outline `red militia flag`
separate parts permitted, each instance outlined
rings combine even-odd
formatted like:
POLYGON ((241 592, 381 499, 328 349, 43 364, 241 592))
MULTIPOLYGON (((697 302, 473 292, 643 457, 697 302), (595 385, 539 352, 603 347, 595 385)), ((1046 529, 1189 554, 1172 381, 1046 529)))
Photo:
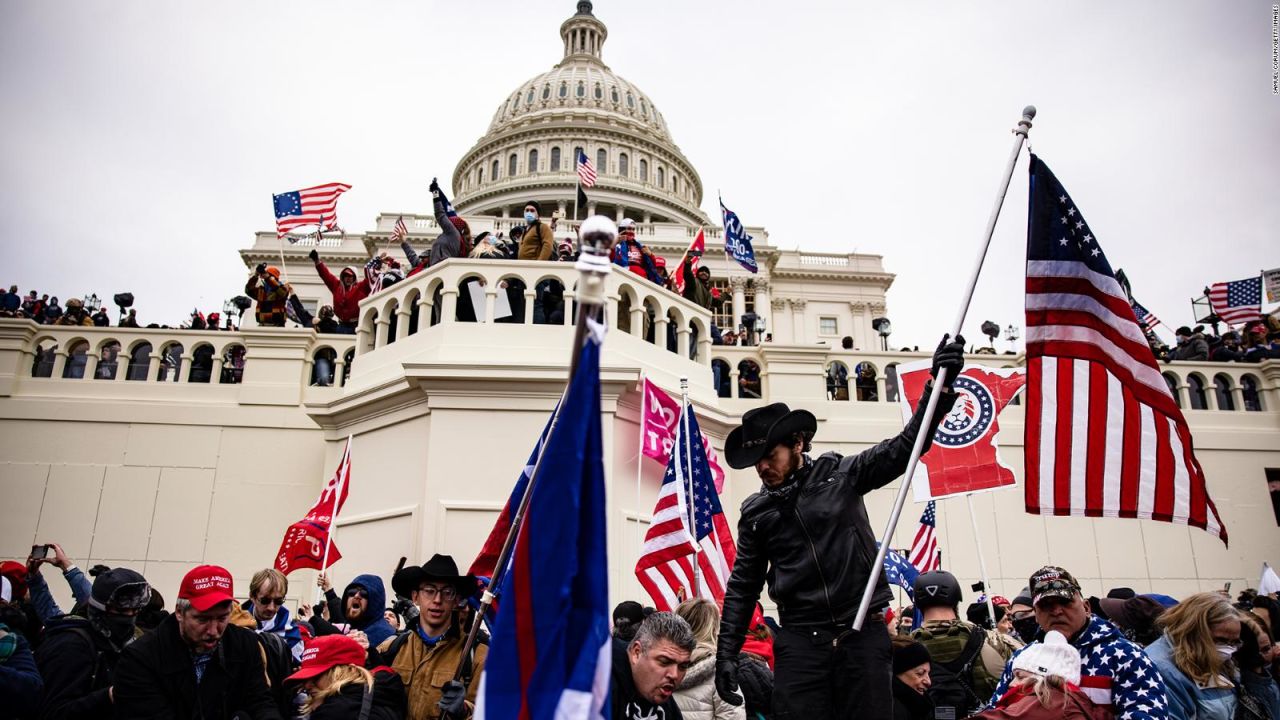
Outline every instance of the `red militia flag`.
POLYGON ((337 228, 336 206, 340 195, 352 187, 346 183, 329 183, 322 185, 273 195, 273 203, 279 237, 283 237, 292 230, 302 226, 315 225, 325 230, 337 228))
POLYGON ((1125 293, 1081 213, 1047 166, 1032 154, 1027 252, 1026 309, 1028 379, 1025 431, 1025 499, 1028 513, 1149 519, 1198 527, 1227 541, 1227 531, 1207 491, 1205 476, 1193 452, 1192 434, 1161 373, 1125 293))
POLYGON ((736 557, 736 549, 716 491, 695 415, 689 406, 682 412, 675 444, 635 571, 639 581, 649 594, 658 610, 673 610, 682 601, 695 596, 712 599, 722 607, 725 586, 736 557), (687 492, 692 485, 692 496, 687 492))
POLYGON ((295 570, 307 568, 322 570, 338 561, 342 556, 337 547, 329 540, 333 520, 340 511, 348 496, 351 466, 351 448, 352 440, 349 436, 337 469, 321 492, 319 499, 303 519, 289 526, 285 534, 275 561, 275 568, 286 575, 295 570), (324 563, 326 545, 328 545, 328 564, 324 563))
POLYGON ((683 294, 684 284, 684 266, 688 262, 690 273, 696 275, 702 257, 705 251, 705 232, 700 227, 695 238, 682 258, 672 279, 675 293, 683 294))

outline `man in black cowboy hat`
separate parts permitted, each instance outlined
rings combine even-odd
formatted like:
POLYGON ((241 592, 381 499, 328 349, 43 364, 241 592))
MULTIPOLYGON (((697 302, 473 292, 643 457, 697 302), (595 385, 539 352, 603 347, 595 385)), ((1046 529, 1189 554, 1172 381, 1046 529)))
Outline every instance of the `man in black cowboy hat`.
MULTIPOLYGON (((845 457, 831 451, 814 460, 807 456, 817 425, 814 414, 776 403, 744 413, 742 424, 727 437, 725 455, 730 466, 739 469, 754 467, 764 486, 743 503, 738 529, 737 558, 726 588, 717 656, 716 687, 724 701, 737 704, 737 660, 760 590, 767 581, 771 598, 776 602, 782 626, 775 639, 776 673, 773 700, 777 718, 890 718, 893 714, 890 643, 883 612, 893 598, 883 573, 879 577, 867 619, 860 633, 851 627, 878 549, 862 496, 904 474, 934 383, 930 381, 913 417, 901 433, 861 453, 845 457)), ((963 368, 963 338, 958 335, 952 344, 944 337, 933 357, 933 378, 945 367, 949 381, 963 368)), ((957 398, 947 385, 926 434, 926 451, 939 424, 957 398)))
POLYGON ((392 587, 398 595, 410 598, 419 609, 418 623, 376 647, 380 663, 388 665, 401 675, 408 697, 408 720, 434 720, 447 711, 453 720, 463 720, 472 716, 479 681, 487 653, 487 647, 478 643, 470 652, 470 668, 464 668, 464 683, 451 680, 462 656, 463 637, 455 612, 459 604, 476 593, 477 587, 475 575, 461 576, 452 556, 436 554, 424 565, 403 568, 393 576, 392 587), (442 684, 440 677, 451 678, 442 684))

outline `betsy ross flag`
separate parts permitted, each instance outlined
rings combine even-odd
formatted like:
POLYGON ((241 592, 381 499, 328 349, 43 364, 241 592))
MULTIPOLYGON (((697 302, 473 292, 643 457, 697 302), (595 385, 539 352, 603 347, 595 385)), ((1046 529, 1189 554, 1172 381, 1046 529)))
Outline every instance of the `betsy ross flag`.
POLYGON ((936 536, 936 502, 930 499, 920 519, 920 524, 908 555, 909 562, 922 573, 941 569, 941 555, 936 536))
POLYGON ((283 237, 291 231, 301 226, 316 225, 324 230, 337 228, 336 206, 340 195, 352 187, 346 183, 329 183, 324 185, 273 195, 273 204, 277 225, 278 237, 283 237))
POLYGON ((674 291, 678 294, 682 294, 684 289, 684 266, 688 262, 690 273, 696 275, 702 257, 705 251, 705 231, 700 227, 695 238, 682 257, 676 271, 672 277, 674 291))
POLYGON ((508 577, 503 580, 505 598, 492 629, 491 648, 479 685, 475 719, 605 718, 611 666, 610 609, 608 602, 607 542, 599 367, 600 342, 592 332, 584 345, 555 424, 545 444, 542 464, 515 544, 508 577))
POLYGON ((1026 509, 1033 514, 1139 518, 1195 526, 1227 540, 1227 532, 1208 493, 1204 474, 1194 454, 1188 426, 1168 387, 1126 296, 1082 214, 1050 170, 1038 157, 1032 154, 1027 252, 1026 306, 1027 402, 1024 435, 1026 509))
POLYGON ((408 233, 407 227, 403 220, 403 216, 399 216, 393 228, 392 235, 394 241, 398 243, 403 242, 407 239, 408 233))
POLYGON ((1212 310, 1221 320, 1229 325, 1234 325, 1257 320, 1261 317, 1262 278, 1259 276, 1236 281, 1216 283, 1209 288, 1208 297, 1212 310))
POLYGON ((723 604, 725 586, 736 557, 735 546, 717 494, 696 417, 689 405, 682 410, 673 450, 635 572, 640 583, 648 592, 658 610, 673 610, 681 601, 693 597, 713 598, 718 606, 723 604), (699 586, 694 590, 694 562, 700 571, 699 586), (692 483, 692 500, 688 493, 690 479, 692 483))
POLYGON ((579 179, 580 185, 585 188, 593 187, 597 178, 597 171, 583 150, 579 150, 576 162, 576 168, 579 179))
POLYGON ((318 500, 302 520, 289 526, 284 536, 274 564, 275 569, 286 575, 297 569, 314 569, 322 571, 341 559, 342 555, 330 539, 333 521, 341 510, 348 495, 350 482, 352 438, 348 437, 339 465, 322 491, 318 500), (326 543, 328 547, 327 567, 325 561, 326 543))
POLYGON ((1137 320, 1144 333, 1149 333, 1154 332, 1156 326, 1161 324, 1160 320, 1138 302, 1134 301, 1131 305, 1137 320))

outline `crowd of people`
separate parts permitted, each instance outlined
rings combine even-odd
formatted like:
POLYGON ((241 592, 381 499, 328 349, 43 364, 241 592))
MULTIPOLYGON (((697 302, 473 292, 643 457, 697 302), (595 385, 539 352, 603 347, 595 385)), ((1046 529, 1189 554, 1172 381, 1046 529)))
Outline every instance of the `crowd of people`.
POLYGON ((1197 361, 1257 363, 1267 359, 1280 358, 1280 317, 1269 315, 1257 321, 1247 323, 1241 331, 1230 330, 1217 335, 1216 324, 1211 333, 1203 325, 1179 327, 1175 333, 1175 345, 1171 347, 1159 340, 1154 333, 1147 333, 1148 340, 1156 357, 1163 361, 1197 361))

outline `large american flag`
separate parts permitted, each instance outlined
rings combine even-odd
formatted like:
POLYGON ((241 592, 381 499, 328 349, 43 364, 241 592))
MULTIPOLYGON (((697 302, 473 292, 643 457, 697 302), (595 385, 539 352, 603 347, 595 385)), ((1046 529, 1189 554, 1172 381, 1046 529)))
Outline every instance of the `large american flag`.
POLYGON ((938 547, 936 535, 936 501, 930 500, 921 516, 919 527, 908 554, 909 562, 922 573, 941 569, 941 553, 938 547))
POLYGON ((712 599, 719 605, 723 603, 724 589, 736 557, 735 545, 714 486, 714 482, 694 413, 687 405, 682 412, 668 466, 635 572, 637 577, 659 610, 673 610, 682 600, 697 596, 712 599), (690 505, 686 484, 692 476, 693 528, 690 527, 690 505), (695 593, 693 564, 696 560, 701 573, 700 582, 695 593))
POLYGON ((1262 279, 1257 277, 1228 282, 1216 283, 1209 288, 1208 297, 1213 312, 1229 325, 1233 325, 1258 320, 1261 315, 1262 279))
POLYGON ((340 195, 352 187, 346 183, 329 183, 324 185, 273 195, 274 211, 277 223, 278 237, 282 237, 292 230, 303 226, 316 225, 326 230, 337 227, 336 205, 340 195))
POLYGON ((585 188, 593 187, 597 178, 597 171, 584 151, 579 150, 576 165, 577 172, 581 186, 585 188))
POLYGON ((1227 532, 1207 491, 1204 475, 1195 457, 1189 428, 1159 369, 1123 289, 1081 213, 1047 166, 1032 154, 1027 250, 1026 343, 1028 374, 1025 431, 1025 500, 1028 513, 1151 519, 1202 528, 1226 541, 1227 532))

